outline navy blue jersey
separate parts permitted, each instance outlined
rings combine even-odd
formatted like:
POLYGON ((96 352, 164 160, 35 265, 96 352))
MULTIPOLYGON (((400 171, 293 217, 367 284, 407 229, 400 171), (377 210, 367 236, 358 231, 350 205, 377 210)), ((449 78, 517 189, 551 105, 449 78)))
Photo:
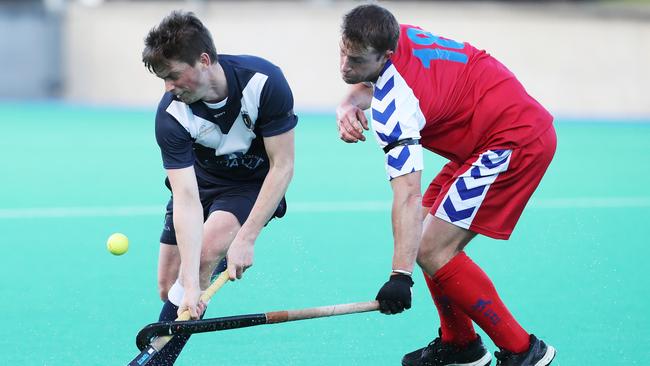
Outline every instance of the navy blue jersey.
POLYGON ((280 69, 262 58, 250 56, 219 55, 218 61, 224 70, 228 86, 228 95, 226 104, 222 108, 211 109, 202 100, 188 105, 180 101, 170 92, 165 93, 158 107, 156 118, 156 138, 162 154, 163 166, 167 169, 178 169, 194 166, 197 176, 213 184, 230 184, 238 182, 263 182, 270 166, 262 138, 278 135, 293 129, 297 123, 297 117, 293 112, 293 96, 289 86, 280 69))

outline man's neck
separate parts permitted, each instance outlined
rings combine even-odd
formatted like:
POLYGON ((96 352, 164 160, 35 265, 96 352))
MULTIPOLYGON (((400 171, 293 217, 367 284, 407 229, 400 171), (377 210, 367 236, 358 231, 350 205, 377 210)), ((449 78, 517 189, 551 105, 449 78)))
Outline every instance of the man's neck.
POLYGON ((211 66, 210 81, 210 87, 204 98, 202 100, 209 103, 216 103, 221 101, 228 97, 228 86, 227 81, 224 70, 221 65, 217 62, 211 66))

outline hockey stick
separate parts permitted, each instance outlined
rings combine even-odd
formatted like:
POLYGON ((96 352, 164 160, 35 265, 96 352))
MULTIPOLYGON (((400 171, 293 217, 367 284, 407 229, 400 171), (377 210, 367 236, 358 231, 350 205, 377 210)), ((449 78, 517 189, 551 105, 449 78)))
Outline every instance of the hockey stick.
POLYGON ((139 332, 136 338, 136 344, 140 350, 145 349, 152 338, 158 339, 164 336, 182 335, 225 330, 261 325, 333 316, 374 311, 380 309, 377 301, 355 303, 342 304, 294 310, 277 311, 273 312, 223 317, 181 322, 176 321, 170 322, 158 322, 147 325, 139 332))
MULTIPOLYGON (((163 334, 161 333, 155 338, 151 337, 147 338, 147 342, 142 345, 138 344, 138 348, 142 352, 132 360, 127 366, 142 366, 147 365, 152 358, 172 339, 174 335, 170 333, 163 334)), ((227 271, 223 271, 205 291, 201 296, 201 301, 207 303, 211 298, 229 279, 227 271)), ((182 323, 190 319, 190 314, 188 310, 182 312, 175 322, 182 323)))

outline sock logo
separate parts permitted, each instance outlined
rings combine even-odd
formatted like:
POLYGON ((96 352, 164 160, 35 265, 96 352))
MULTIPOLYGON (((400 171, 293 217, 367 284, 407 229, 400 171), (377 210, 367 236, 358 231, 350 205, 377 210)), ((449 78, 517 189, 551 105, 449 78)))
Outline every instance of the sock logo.
POLYGON ((472 311, 476 311, 481 313, 484 316, 495 326, 500 322, 500 318, 497 313, 492 310, 489 306, 493 302, 490 300, 484 300, 479 298, 475 304, 471 306, 472 311))
POLYGON ((453 316, 454 314, 453 310, 452 309, 452 303, 450 299, 446 296, 441 296, 435 298, 440 304, 441 305, 441 309, 445 315, 446 316, 453 316))

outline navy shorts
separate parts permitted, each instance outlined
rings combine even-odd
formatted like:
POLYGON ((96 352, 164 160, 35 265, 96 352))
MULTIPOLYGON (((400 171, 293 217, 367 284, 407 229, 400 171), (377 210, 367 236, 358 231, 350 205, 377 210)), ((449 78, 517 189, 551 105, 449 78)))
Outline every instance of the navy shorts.
MULTIPOLYGON (((200 198, 203 209, 204 219, 205 221, 213 211, 224 211, 232 213, 237 219, 242 226, 250 214, 261 188, 261 184, 253 183, 243 183, 234 185, 216 185, 200 181, 197 177, 200 198)), ((167 205, 163 230, 160 239, 160 243, 175 245, 177 244, 173 222, 173 201, 171 198, 167 205)), ((284 196, 271 219, 275 217, 281 218, 285 215, 287 207, 284 196)), ((168 188, 171 188, 167 179, 165 183, 168 188)))

